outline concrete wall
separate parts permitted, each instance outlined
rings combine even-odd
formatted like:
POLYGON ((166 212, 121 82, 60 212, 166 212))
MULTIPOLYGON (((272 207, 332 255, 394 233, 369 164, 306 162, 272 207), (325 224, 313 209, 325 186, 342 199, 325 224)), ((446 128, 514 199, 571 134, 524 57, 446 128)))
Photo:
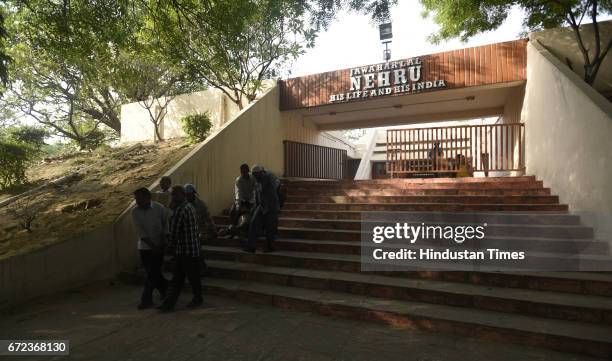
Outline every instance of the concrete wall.
MULTIPOLYGON (((209 89, 209 90, 180 95, 174 98, 169 104, 167 109, 167 113, 162 122, 161 132, 164 139, 179 137, 185 136, 180 120, 183 116, 204 112, 209 112, 213 125, 213 130, 219 129, 224 123, 235 116, 239 111, 237 105, 233 102, 219 90, 215 89, 209 89)), ((122 128, 120 141, 123 143, 139 141, 154 140, 154 127, 150 119, 148 111, 137 102, 126 104, 121 107, 121 124, 122 128)))
POLYGON ((534 174, 541 179, 559 195, 561 202, 569 204, 571 211, 582 215, 583 223, 595 227, 596 235, 599 239, 612 241, 612 105, 600 94, 583 82, 581 78, 535 41, 531 40, 528 46, 527 84, 522 112, 522 117, 526 127, 526 162, 528 174, 534 174))
POLYGON ((501 119, 503 124, 512 123, 517 123, 521 122, 521 115, 525 90, 524 86, 522 86, 512 90, 510 95, 507 100, 506 104, 504 106, 504 112, 501 119))
POLYGON ((379 130, 375 128, 367 129, 366 146, 364 151, 358 168, 356 174, 354 178, 356 180, 365 180, 372 179, 372 161, 374 157, 374 152, 379 136, 379 130))
MULTIPOLYGON (((572 65, 572 71, 582 78, 584 74, 584 61, 575 36, 571 28, 557 28, 531 33, 529 37, 531 41, 537 40, 561 62, 565 68, 568 68, 567 59, 572 65)), ((612 96, 612 54, 609 53, 600 67, 594 86, 598 91, 606 96, 612 96)), ((599 22, 599 26, 602 46, 603 49, 612 37, 612 20, 599 22)), ((592 24, 586 24, 581 27, 581 33, 587 49, 594 49, 595 45, 592 24)), ((593 57, 593 51, 591 50, 590 56, 593 57)))
POLYGON ((234 118, 226 123, 215 133, 198 146, 166 174, 171 176, 175 184, 190 183, 195 184, 201 196, 207 203, 212 213, 218 213, 231 204, 233 193, 233 181, 239 173, 239 165, 243 163, 262 165, 277 175, 282 175, 284 164, 283 140, 288 140, 347 149, 351 147, 342 140, 319 131, 305 120, 299 113, 279 112, 279 88, 275 86, 268 89, 259 100, 248 105, 234 118))
MULTIPOLYGON (((312 122, 303 119, 301 114, 293 112, 279 112, 279 116, 282 117, 282 124, 284 139, 299 142, 319 145, 347 150, 348 157, 356 157, 356 147, 348 141, 339 131, 319 131, 317 127, 312 122)), ((282 171, 277 174, 282 174, 282 171)))
POLYGON ((126 239, 134 234, 127 233, 121 237, 116 237, 115 226, 111 223, 91 232, 61 243, 51 245, 29 253, 5 259, 0 261, 0 310, 36 298, 112 277, 122 269, 135 266, 137 258, 135 238, 126 239))

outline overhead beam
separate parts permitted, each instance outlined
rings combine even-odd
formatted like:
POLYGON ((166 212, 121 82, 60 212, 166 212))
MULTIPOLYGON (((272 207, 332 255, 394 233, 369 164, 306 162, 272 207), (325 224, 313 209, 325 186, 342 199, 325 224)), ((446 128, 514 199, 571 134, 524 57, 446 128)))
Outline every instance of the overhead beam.
POLYGON ((504 114, 504 106, 496 107, 447 112, 445 113, 437 113, 413 115, 402 116, 374 119, 369 119, 354 121, 322 124, 318 124, 317 128, 322 131, 327 130, 356 129, 354 128, 370 128, 384 126, 421 123, 449 120, 462 120, 483 117, 498 116, 504 114))

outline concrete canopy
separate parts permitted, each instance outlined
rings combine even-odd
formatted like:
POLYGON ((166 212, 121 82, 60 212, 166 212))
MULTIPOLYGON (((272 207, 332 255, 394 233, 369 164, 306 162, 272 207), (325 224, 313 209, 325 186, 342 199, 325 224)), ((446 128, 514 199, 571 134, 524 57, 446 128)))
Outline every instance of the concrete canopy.
POLYGON ((311 122, 320 130, 330 130, 377 127, 382 126, 432 122, 452 119, 457 120, 503 115, 507 103, 512 100, 517 91, 524 87, 525 81, 493 84, 466 88, 450 89, 439 91, 390 97, 382 97, 357 102, 333 104, 316 107, 303 108, 291 111, 301 114, 304 120, 311 122))

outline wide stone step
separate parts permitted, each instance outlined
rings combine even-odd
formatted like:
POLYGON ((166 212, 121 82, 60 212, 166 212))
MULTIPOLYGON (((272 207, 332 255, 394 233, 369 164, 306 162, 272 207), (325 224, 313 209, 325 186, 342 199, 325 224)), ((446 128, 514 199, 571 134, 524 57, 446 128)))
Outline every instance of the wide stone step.
POLYGON ((407 203, 433 203, 444 204, 448 203, 453 204, 548 204, 557 204, 559 201, 558 196, 452 196, 454 195, 446 196, 326 196, 305 195, 301 196, 287 196, 287 202, 292 203, 356 203, 360 204, 365 203, 377 203, 381 204, 398 203, 402 204, 407 203))
MULTIPOLYGON (((280 238, 275 241, 275 248, 279 250, 286 251, 304 252, 327 253, 344 254, 348 255, 351 254, 356 255, 360 254, 360 248, 359 244, 349 242, 337 241, 331 241, 309 240, 302 239, 280 238)), ((214 240, 209 240, 205 242, 205 246, 226 247, 233 247, 237 249, 242 246, 241 240, 237 238, 227 239, 218 238, 214 240)), ((262 238, 258 243, 259 248, 263 250, 264 242, 262 238)))
POLYGON ((599 357, 608 357, 612 352, 612 331, 609 326, 542 318, 468 308, 401 300, 397 300, 336 292, 275 285, 248 281, 210 278, 204 284, 204 291, 249 302, 263 303, 285 308, 318 313, 326 315, 386 323, 399 327, 424 329, 435 332, 447 332, 467 336, 547 348, 599 357))
MULTIPOLYGON (((289 227, 281 226, 278 229, 280 237, 324 240, 350 242, 360 242, 362 236, 360 230, 333 229, 331 228, 295 227, 289 227)), ((591 245, 592 240, 588 239, 560 238, 556 239, 565 239, 570 242, 586 242, 591 245)), ((505 240, 514 241, 517 237, 506 236, 502 233, 494 238, 501 240, 505 240)), ((538 237, 533 236, 531 237, 522 237, 527 242, 531 239, 538 238, 538 237)))
MULTIPOLYGON (((506 237, 510 239, 516 237, 539 238, 559 238, 585 240, 593 238, 593 229, 580 225, 541 225, 519 224, 500 224, 484 222, 463 222, 423 221, 418 220, 414 221, 405 220, 393 214, 394 219, 410 226, 420 226, 424 224, 427 226, 484 226, 485 241, 491 236, 506 237)), ((331 229, 336 230, 361 231, 363 227, 386 226, 395 226, 396 220, 383 219, 379 221, 369 219, 365 220, 349 220, 327 219, 299 218, 290 218, 282 214, 279 220, 279 226, 286 228, 311 228, 319 230, 331 229)), ((218 226, 223 226, 229 224, 229 216, 218 216, 213 218, 218 226)), ((358 235, 356 241, 360 240, 358 235)))
MULTIPOLYGON (((610 250, 607 242, 596 241, 592 240, 578 240, 535 238, 528 239, 522 238, 498 237, 489 237, 486 241, 487 248, 495 248, 504 249, 511 245, 516 249, 523 250, 528 249, 535 252, 563 253, 574 254, 579 250, 581 254, 591 254, 595 255, 608 254, 610 250)), ((288 238, 282 238, 276 241, 278 249, 297 251, 328 253, 360 254, 360 243, 354 242, 327 240, 288 238)), ((239 246, 238 240, 217 239, 206 244, 221 246, 228 245, 239 246)), ((455 246, 457 247, 470 248, 469 242, 466 246, 455 246)))
MULTIPOLYGON (((493 224, 485 223, 484 229, 485 237, 492 236, 521 237, 575 238, 580 239, 587 239, 593 237, 593 229, 580 225, 527 225, 505 224, 493 224)), ((374 221, 338 220, 295 218, 282 217, 279 221, 279 226, 290 228, 306 228, 327 229, 350 230, 360 231, 363 227, 386 226, 393 226, 397 223, 393 220, 379 221, 374 221)), ((396 219, 411 226, 419 226, 423 224, 427 226, 483 226, 483 223, 433 222, 407 222, 400 218, 396 219)))
POLYGON ((563 204, 484 204, 448 203, 309 203, 298 203, 286 202, 284 206, 283 210, 315 210, 338 211, 385 211, 392 212, 399 211, 422 212, 497 212, 530 212, 534 211, 541 212, 564 212, 568 211, 568 206, 563 204))
MULTIPOLYGON (((539 251, 506 246, 497 250, 509 252, 524 252, 524 259, 491 259, 483 255, 483 259, 443 260, 414 260, 408 261, 401 259, 385 259, 366 266, 378 269, 409 270, 417 269, 424 270, 471 270, 483 268, 492 271, 523 271, 527 270, 538 271, 612 271, 612 257, 608 254, 602 254, 577 250, 564 252, 547 250, 539 251)), ((437 246, 415 244, 409 245, 398 243, 385 243, 383 247, 373 244, 367 244, 368 249, 363 249, 364 257, 374 260, 373 251, 378 250, 377 257, 383 257, 383 252, 390 253, 396 253, 401 252, 405 249, 411 249, 418 253, 420 250, 436 252, 451 252, 478 251, 487 253, 489 248, 494 249, 494 247, 471 245, 466 242, 462 245, 452 244, 437 246)), ((280 232, 281 237, 292 238, 304 238, 295 236, 295 234, 286 234, 280 232)), ((588 251, 589 245, 585 245, 588 251)), ((335 232, 345 232, 343 231, 331 231, 335 232)))
MULTIPOLYGON (((394 277, 403 277, 423 279, 432 279, 453 282, 459 282, 491 286, 529 289, 612 297, 612 274, 587 272, 510 272, 488 271, 484 268, 478 271, 417 271, 370 272, 367 274, 379 274, 394 277)), ((206 246, 201 247, 207 259, 260 264, 264 265, 286 267, 301 268, 326 271, 361 272, 360 256, 353 254, 342 254, 286 251, 264 254, 259 253, 255 254, 246 253, 235 247, 206 246)))
MULTIPOLYGON (((512 212, 514 213, 492 212, 489 213, 481 212, 393 212, 394 216, 402 219, 406 221, 421 222, 475 223, 502 224, 557 225, 580 225, 580 217, 575 215, 564 212, 556 213, 544 213, 540 212, 524 213, 512 212)), ((336 211, 314 210, 291 210, 283 209, 281 213, 281 218, 337 219, 342 220, 361 220, 365 212, 355 211, 336 211)), ((388 218, 389 213, 382 211, 368 211, 367 214, 368 219, 375 220, 383 220, 388 218)), ((225 223, 227 218, 222 216, 218 219, 225 223)))
POLYGON ((364 180, 302 180, 286 179, 287 184, 293 185, 316 184, 322 184, 326 185, 333 184, 345 185, 358 184, 400 184, 421 183, 425 184, 442 183, 465 184, 466 183, 505 183, 528 182, 532 182, 536 181, 535 176, 516 176, 514 177, 468 177, 452 178, 448 177, 430 178, 396 178, 386 179, 364 180))
POLYGON ((506 182, 502 183, 488 182, 456 183, 443 182, 439 183, 410 183, 406 182, 386 183, 347 183, 329 182, 325 183, 305 182, 298 184, 290 183, 286 184, 288 189, 301 190, 305 191, 310 190, 352 190, 369 189, 373 190, 382 189, 449 189, 453 190, 458 189, 469 189, 473 190, 490 189, 500 189, 504 190, 515 189, 543 189, 543 181, 530 181, 528 182, 506 182))
POLYGON ((546 196, 551 194, 551 190, 547 188, 519 189, 458 189, 454 188, 450 189, 341 189, 343 188, 333 190, 325 189, 309 189, 296 187, 288 189, 288 196, 304 196, 305 194, 317 196, 348 196, 352 197, 365 196, 460 196, 546 196))
POLYGON ((598 296, 591 296, 495 287, 430 280, 422 280, 365 274, 311 270, 300 270, 284 267, 273 267, 254 264, 219 261, 208 261, 209 275, 218 277, 313 289, 328 290, 368 296, 455 306, 542 317, 600 324, 612 325, 612 298, 598 296))

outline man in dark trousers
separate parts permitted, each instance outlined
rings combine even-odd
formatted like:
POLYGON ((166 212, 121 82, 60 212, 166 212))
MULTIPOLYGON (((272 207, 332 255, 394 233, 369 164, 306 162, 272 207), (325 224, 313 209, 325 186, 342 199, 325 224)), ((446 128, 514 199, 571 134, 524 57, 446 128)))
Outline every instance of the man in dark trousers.
POLYGON ((172 202, 175 206, 170 223, 170 245, 175 247, 176 263, 172 282, 172 286, 168 295, 162 304, 159 308, 162 312, 172 311, 181 292, 186 277, 192 288, 193 296, 192 300, 187 306, 188 308, 199 307, 203 302, 200 274, 200 263, 199 259, 200 253, 199 229, 196 211, 193 207, 186 199, 185 191, 183 187, 178 185, 173 187, 171 192, 172 202))
POLYGON ((240 167, 240 175, 235 179, 234 192, 234 203, 230 211, 230 218, 233 225, 237 224, 239 216, 242 210, 246 209, 250 210, 255 202, 255 187, 256 181, 253 175, 250 174, 250 170, 248 164, 242 164, 240 167))
POLYGON ((163 276, 161 269, 162 267, 165 243, 168 235, 168 213, 164 207, 159 203, 151 201, 151 192, 146 188, 139 188, 134 193, 136 204, 131 213, 135 230, 138 236, 138 247, 141 260, 146 273, 146 277, 145 284, 138 309, 145 309, 153 306, 152 294, 154 289, 158 289, 162 299, 166 297, 167 285, 167 281, 163 276))
POLYGON ((254 253, 256 249, 257 238, 262 229, 266 239, 266 243, 264 248, 264 252, 274 252, 273 245, 277 231, 279 212, 280 214, 280 202, 279 197, 280 181, 270 172, 263 169, 265 168, 255 165, 251 171, 256 181, 255 202, 255 206, 251 220, 247 246, 243 249, 247 252, 254 253))

